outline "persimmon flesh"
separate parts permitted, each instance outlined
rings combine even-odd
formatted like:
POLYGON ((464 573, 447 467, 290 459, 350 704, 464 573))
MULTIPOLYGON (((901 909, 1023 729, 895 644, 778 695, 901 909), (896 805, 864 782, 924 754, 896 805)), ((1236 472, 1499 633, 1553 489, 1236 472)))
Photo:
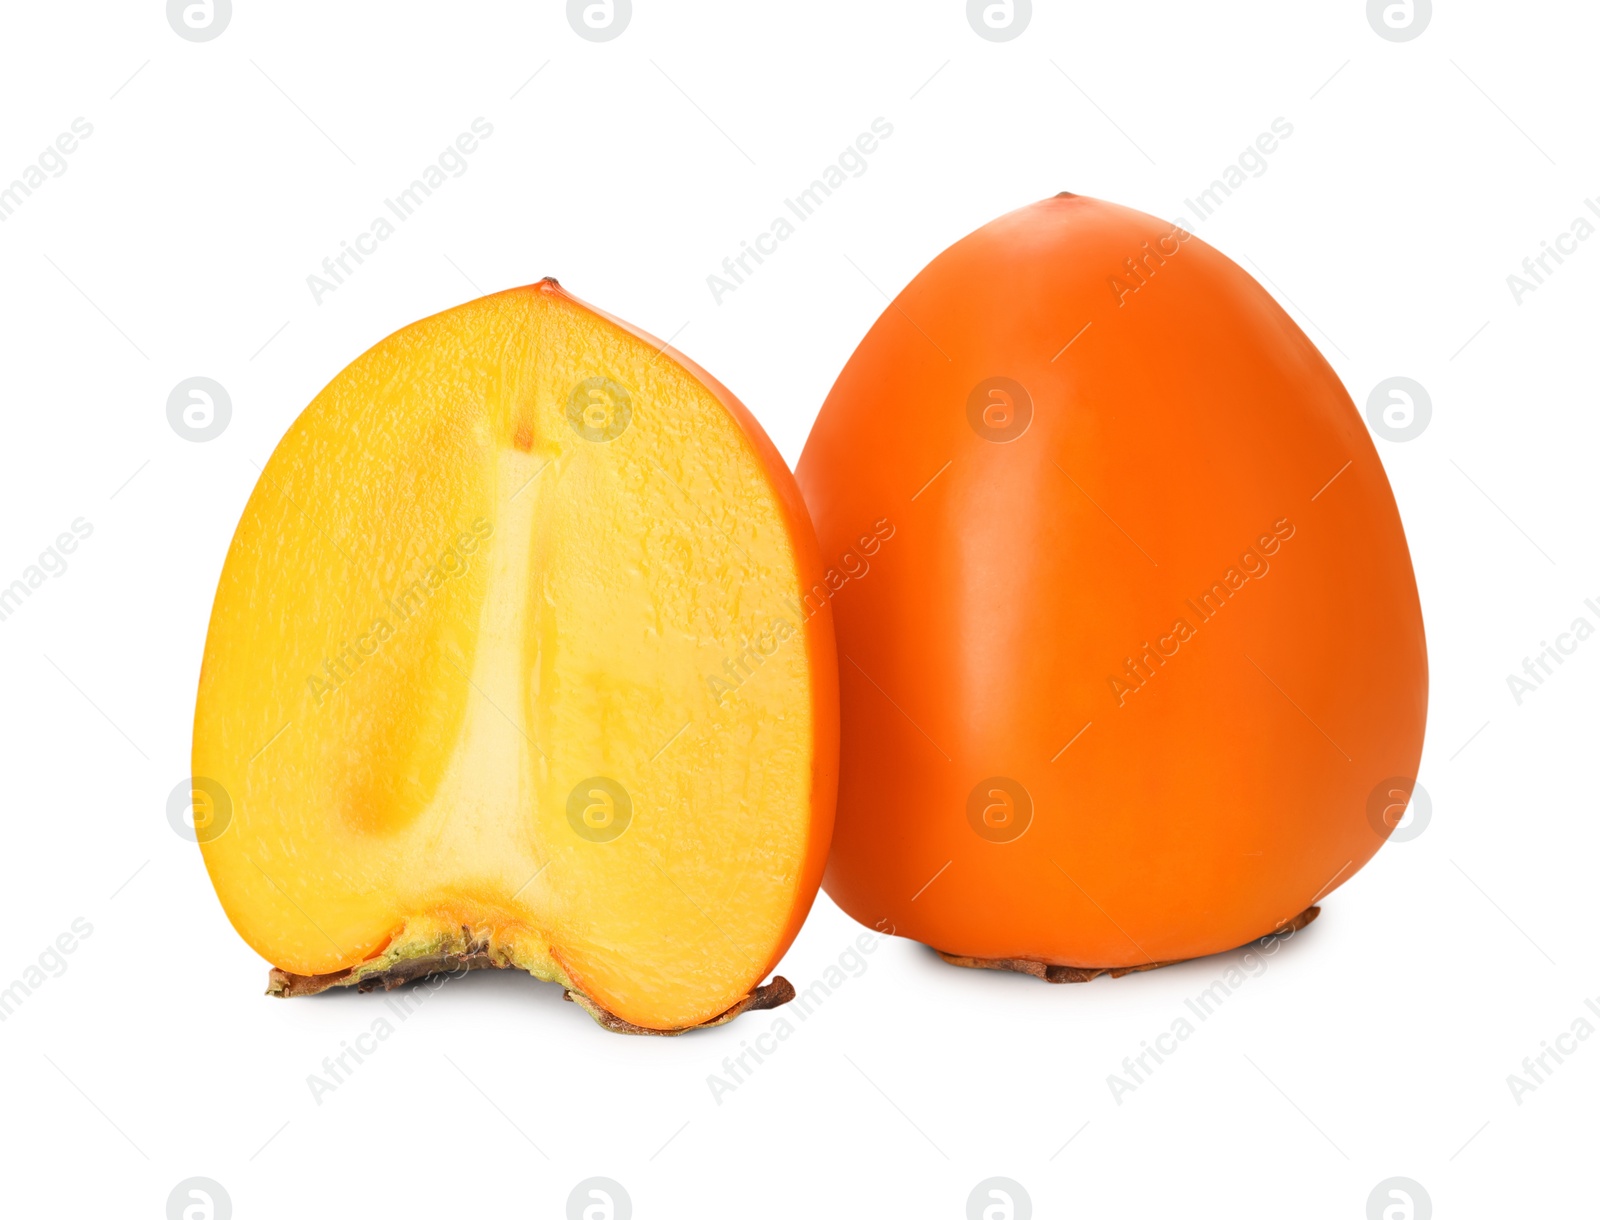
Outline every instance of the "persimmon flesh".
POLYGON ((757 424, 729 392, 675 352, 544 282, 468 303, 401 330, 360 357, 319 394, 276 448, 244 510, 218 586, 200 679, 193 749, 195 785, 218 784, 232 810, 200 836, 211 879, 234 927, 276 969, 273 990, 292 995, 333 983, 373 986, 462 965, 514 966, 560 984, 611 1027, 664 1032, 707 1023, 743 1005, 792 940, 817 891, 831 826, 837 726, 834 655, 828 616, 796 613, 818 573, 816 543, 790 472, 757 424))
POLYGON ((1126 969, 1220 952, 1285 927, 1353 875, 1385 841, 1415 779, 1425 724, 1427 673, 1423 625, 1406 539, 1385 473, 1362 421, 1332 368, 1269 294, 1228 258, 1173 224, 1095 199, 1063 194, 988 223, 937 257, 886 309, 845 366, 823 407, 796 471, 826 556, 845 556, 857 571, 832 600, 841 669, 841 788, 826 890, 850 914, 976 964, 1001 962, 1126 969), (860 545, 862 523, 888 519, 894 536, 869 557, 860 545))

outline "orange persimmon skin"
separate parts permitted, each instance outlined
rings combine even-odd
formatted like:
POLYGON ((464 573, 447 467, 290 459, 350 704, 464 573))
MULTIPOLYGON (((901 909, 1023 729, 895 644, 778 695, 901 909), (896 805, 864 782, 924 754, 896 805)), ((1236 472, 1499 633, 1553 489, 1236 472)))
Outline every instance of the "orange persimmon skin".
POLYGON ((950 247, 912 281, 863 339, 826 400, 797 470, 826 561, 849 574, 831 599, 840 654, 841 748, 838 812, 824 888, 854 918, 955 954, 1090 966, 1140 965, 1225 951, 1271 931, 1353 876, 1388 837, 1394 780, 1408 792, 1420 758, 1428 689, 1423 623, 1409 554, 1393 495, 1367 430, 1333 369, 1260 285, 1215 249, 1156 217, 1066 194, 1009 213, 950 247))

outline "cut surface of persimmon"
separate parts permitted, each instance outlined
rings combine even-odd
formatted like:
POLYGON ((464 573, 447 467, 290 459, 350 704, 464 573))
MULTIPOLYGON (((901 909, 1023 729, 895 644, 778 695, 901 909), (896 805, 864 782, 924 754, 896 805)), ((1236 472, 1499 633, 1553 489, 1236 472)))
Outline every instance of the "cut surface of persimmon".
POLYGON ((386 986, 433 971, 487 965, 516 967, 558 983, 612 1029, 675 1032, 783 999, 787 983, 756 990, 792 940, 817 891, 831 828, 837 745, 836 677, 830 618, 805 609, 820 563, 794 479, 759 426, 727 390, 664 345, 577 301, 549 280, 466 304, 400 330, 348 366, 297 419, 270 459, 243 513, 218 586, 198 687, 192 783, 214 811, 198 832, 211 880, 234 927, 273 967, 273 991, 297 995, 331 985, 386 986))
POLYGON ((1393 831, 1415 783, 1427 706, 1427 663, 1421 611, 1401 519, 1373 442, 1333 369, 1272 297, 1235 263, 1173 224, 1105 202, 1066 194, 1011 212, 956 243, 911 280, 859 345, 828 396, 796 470, 825 555, 852 554, 857 574, 833 598, 841 683, 840 798, 825 888, 857 920, 926 942, 960 964, 1000 966, 1065 981, 1207 955, 1303 925, 1320 899, 1352 877, 1393 831))

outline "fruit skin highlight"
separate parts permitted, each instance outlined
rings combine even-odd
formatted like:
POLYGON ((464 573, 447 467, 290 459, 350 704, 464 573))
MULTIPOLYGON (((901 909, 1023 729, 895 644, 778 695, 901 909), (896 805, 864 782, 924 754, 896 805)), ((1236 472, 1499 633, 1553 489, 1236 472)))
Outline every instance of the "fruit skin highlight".
POLYGON ((809 518, 788 468, 754 419, 726 388, 658 340, 582 303, 548 280, 465 304, 398 331, 351 364, 302 413, 272 455, 242 515, 218 586, 198 689, 193 758, 198 837, 213 884, 234 927, 273 967, 271 991, 296 996, 338 985, 387 988, 437 971, 513 966, 558 983, 607 1028, 634 1033, 676 1033, 793 996, 783 979, 758 987, 796 935, 819 886, 831 829, 837 762, 837 671, 829 614, 804 614, 803 598, 824 576, 809 518))
POLYGON ((1233 262, 1173 224, 1105 202, 1064 194, 1002 216, 941 253, 886 309, 845 366, 822 408, 796 471, 825 555, 848 546, 859 521, 888 516, 899 526, 893 544, 833 599, 841 672, 841 792, 825 890, 857 920, 926 942, 960 964, 1022 969, 1060 982, 1202 956, 1300 925, 1381 846, 1405 806, 1420 758, 1427 699, 1426 643, 1411 562, 1392 492, 1363 422, 1331 367, 1267 292, 1233 262))

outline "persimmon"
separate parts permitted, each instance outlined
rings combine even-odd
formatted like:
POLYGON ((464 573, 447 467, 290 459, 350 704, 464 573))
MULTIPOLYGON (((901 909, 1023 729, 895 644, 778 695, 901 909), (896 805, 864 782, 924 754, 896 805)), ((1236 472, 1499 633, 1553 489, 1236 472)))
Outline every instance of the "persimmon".
POLYGON ((823 569, 794 478, 760 427, 729 390, 667 346, 583 304, 549 280, 456 307, 392 334, 340 373, 297 419, 268 462, 238 524, 218 586, 198 687, 192 782, 209 812, 198 833, 213 885, 234 928, 273 966, 272 991, 295 996, 333 986, 386 987, 442 970, 513 966, 562 985, 609 1029, 672 1033, 791 997, 787 982, 758 986, 793 939, 818 889, 831 828, 837 748, 836 663, 829 616, 802 610, 823 569))
POLYGON ((959 964, 1009 967, 1064 981, 1202 956, 1300 925, 1383 844, 1414 782, 1424 731, 1428 676, 1422 617, 1402 522, 1372 439, 1334 371, 1275 300, 1238 265, 1180 227, 1104 201, 1064 194, 999 217, 941 253, 892 301, 848 361, 824 403, 796 471, 825 555, 854 554, 862 570, 832 598, 840 660, 842 749, 835 836, 823 888, 855 919, 928 943, 959 964))

